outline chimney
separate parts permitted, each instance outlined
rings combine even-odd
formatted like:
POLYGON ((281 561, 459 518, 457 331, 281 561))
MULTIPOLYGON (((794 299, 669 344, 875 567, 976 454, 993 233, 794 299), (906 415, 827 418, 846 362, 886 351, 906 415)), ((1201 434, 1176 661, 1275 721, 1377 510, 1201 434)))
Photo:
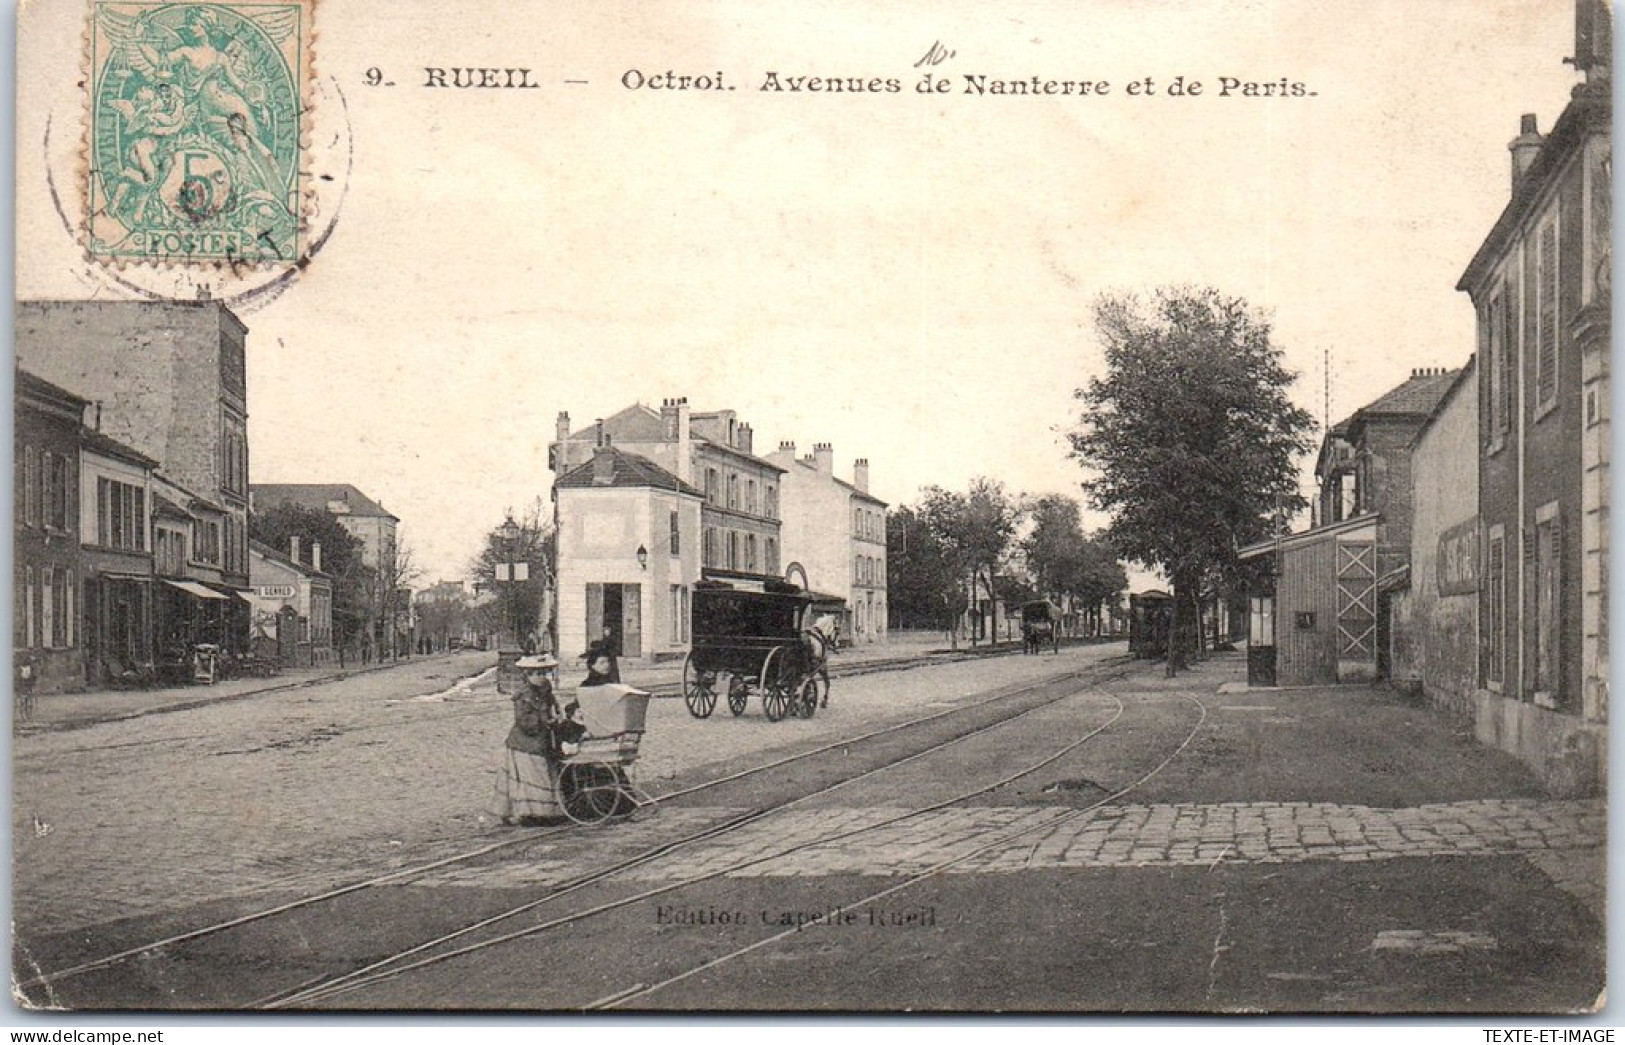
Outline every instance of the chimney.
POLYGON ((868 493, 869 487, 869 461, 865 458, 855 459, 853 472, 854 478, 853 484, 860 492, 868 493))
POLYGON ((614 459, 613 452, 608 445, 600 445, 595 447, 593 459, 593 476, 592 481, 595 486, 608 486, 613 484, 614 476, 614 459))
POLYGON ((552 462, 556 473, 561 475, 571 467, 571 461, 569 453, 570 414, 566 411, 560 411, 557 416, 555 430, 555 439, 557 446, 552 462))
POLYGON ((595 447, 603 447, 606 443, 603 418, 595 420, 595 447))
POLYGON ((1612 54, 1611 5, 1605 0, 1577 0, 1575 24, 1575 56, 1564 61, 1586 75, 1586 87, 1607 86, 1612 54))
POLYGON ((778 449, 778 453, 788 453, 793 459, 796 449, 796 445, 794 441, 785 441, 781 440, 778 449))
POLYGON ((297 564, 300 562, 300 539, 299 535, 295 534, 289 537, 290 547, 289 554, 291 561, 297 564))
POLYGON ((690 409, 687 397, 677 397, 673 402, 676 418, 676 474, 681 481, 692 483, 693 473, 690 409))
POLYGON ((746 453, 753 453, 753 430, 749 424, 741 424, 739 428, 739 449, 746 453))
POLYGON ((814 447, 814 458, 817 470, 823 475, 833 475, 833 448, 831 443, 817 443, 814 447))
POLYGON ((1533 114, 1525 114, 1521 116, 1520 135, 1511 141, 1508 146, 1511 156, 1512 184, 1514 193, 1540 151, 1544 138, 1537 130, 1537 116, 1533 114))
POLYGON ((322 568, 321 561, 321 545, 319 541, 313 541, 311 547, 311 568, 319 572, 322 568))

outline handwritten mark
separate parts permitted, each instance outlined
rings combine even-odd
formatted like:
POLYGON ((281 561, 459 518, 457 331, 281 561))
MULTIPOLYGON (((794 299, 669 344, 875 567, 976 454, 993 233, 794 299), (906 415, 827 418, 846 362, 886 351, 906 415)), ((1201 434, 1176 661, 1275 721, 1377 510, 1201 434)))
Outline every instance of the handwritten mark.
POLYGON ((935 41, 925 55, 915 62, 913 67, 917 69, 926 66, 936 66, 956 56, 957 52, 947 48, 939 41, 935 41))

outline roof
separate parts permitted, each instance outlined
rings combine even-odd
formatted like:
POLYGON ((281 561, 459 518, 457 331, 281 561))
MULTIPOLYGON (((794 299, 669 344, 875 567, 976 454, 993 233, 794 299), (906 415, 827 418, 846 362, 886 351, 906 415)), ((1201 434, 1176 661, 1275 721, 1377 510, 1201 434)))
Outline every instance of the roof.
POLYGON ((1365 418, 1375 415, 1414 415, 1428 417, 1432 414, 1461 373, 1460 369, 1427 368, 1413 371, 1409 379, 1356 412, 1347 422, 1352 427, 1365 418))
MULTIPOLYGON (((635 403, 601 420, 601 424, 611 443, 625 443, 629 444, 670 442, 662 415, 652 408, 641 403, 635 403)), ((748 461, 780 471, 785 470, 755 454, 702 435, 691 429, 690 439, 693 444, 712 448, 748 461)), ((570 433, 567 441, 576 442, 596 439, 599 422, 595 421, 570 433)), ((724 412, 691 412, 690 419, 720 417, 724 412)))
POLYGON ((1476 372, 1476 354, 1469 357, 1466 364, 1455 372, 1456 377, 1441 397, 1434 410, 1427 420, 1421 427, 1412 441, 1413 446, 1431 429, 1436 419, 1443 414, 1444 409, 1476 372))
POLYGON ((248 327, 224 300, 217 298, 199 299, 31 299, 16 302, 17 312, 22 313, 46 314, 55 310, 115 312, 126 312, 142 316, 163 311, 212 311, 228 319, 245 334, 248 327))
POLYGON ((308 576, 324 578, 330 578, 329 574, 308 564, 296 562, 287 555, 260 541, 251 538, 249 542, 251 552, 285 567, 294 569, 308 576))
POLYGON ((595 448, 595 458, 567 472, 556 480, 555 488, 649 488, 667 490, 700 498, 705 497, 701 491, 647 459, 612 446, 595 448), (607 454, 613 463, 608 482, 598 482, 596 458, 599 453, 607 454))
POLYGON ((347 505, 348 511, 341 513, 354 517, 380 517, 399 522, 398 518, 351 484, 340 483, 318 484, 266 484, 254 483, 249 487, 257 511, 264 511, 279 504, 290 503, 331 513, 331 503, 340 502, 347 505))
POLYGON ((124 460, 148 469, 156 468, 160 462, 119 441, 93 429, 84 429, 81 433, 81 447, 96 453, 124 460))
MULTIPOLYGON (((791 463, 816 474, 827 474, 834 484, 846 490, 854 496, 865 499, 879 505, 883 508, 888 507, 888 503, 865 491, 861 490, 851 483, 827 473, 820 473, 815 463, 799 458, 791 457, 791 463)), ((788 469, 781 469, 781 471, 788 471, 788 469)))
POLYGON ((1377 513, 1369 513, 1295 533, 1271 538, 1240 548, 1237 554, 1237 559, 1246 560, 1279 551, 1292 550, 1328 538, 1376 525, 1382 517, 1377 513))
POLYGON ((1608 134, 1611 121, 1611 99, 1607 90, 1581 85, 1545 140, 1529 168, 1519 180, 1507 205, 1484 241, 1475 253, 1456 286, 1457 291, 1473 292, 1481 280, 1504 255, 1528 216, 1542 204, 1545 195, 1543 191, 1570 156, 1580 149, 1588 133, 1608 134))
POLYGON ((878 504, 882 507, 887 507, 887 502, 883 501, 871 494, 858 488, 854 485, 846 481, 832 476, 834 482, 839 486, 845 488, 854 496, 862 498, 878 504))
POLYGON ((90 401, 46 380, 19 368, 14 371, 14 394, 52 401, 59 405, 82 411, 90 401))
POLYGON ((155 516, 161 516, 173 519, 189 521, 192 517, 185 508, 159 493, 154 492, 152 499, 152 511, 155 516))
MULTIPOLYGON (((626 442, 656 442, 665 438, 661 414, 642 403, 635 403, 602 420, 603 429, 615 440, 626 442)), ((571 433, 569 437, 571 441, 594 438, 599 422, 595 421, 571 433)))
POLYGON ((1338 441, 1353 443, 1358 441, 1361 429, 1368 420, 1375 418, 1416 418, 1431 419, 1442 402, 1461 377, 1464 369, 1420 368, 1413 370, 1409 378, 1329 429, 1323 437, 1315 468, 1315 474, 1322 477, 1327 473, 1331 447, 1338 441))

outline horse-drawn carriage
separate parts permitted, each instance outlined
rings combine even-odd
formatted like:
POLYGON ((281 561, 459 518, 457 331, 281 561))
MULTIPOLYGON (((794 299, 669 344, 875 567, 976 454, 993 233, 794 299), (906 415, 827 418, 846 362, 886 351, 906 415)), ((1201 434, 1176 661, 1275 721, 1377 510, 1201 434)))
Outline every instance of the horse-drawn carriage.
POLYGON ((1036 654, 1045 646, 1049 646, 1052 652, 1058 654, 1061 617, 1061 610, 1048 600, 1036 600, 1024 604, 1021 608, 1021 625, 1024 653, 1036 654))
POLYGON ((810 719, 819 705, 826 705, 830 686, 826 659, 836 640, 834 624, 843 604, 838 598, 818 595, 787 583, 767 582, 760 591, 718 582, 703 582, 695 587, 691 607, 691 649, 683 665, 683 694, 690 713, 699 718, 709 717, 723 694, 733 716, 743 715, 752 692, 759 695, 766 718, 775 722, 789 715, 810 719))

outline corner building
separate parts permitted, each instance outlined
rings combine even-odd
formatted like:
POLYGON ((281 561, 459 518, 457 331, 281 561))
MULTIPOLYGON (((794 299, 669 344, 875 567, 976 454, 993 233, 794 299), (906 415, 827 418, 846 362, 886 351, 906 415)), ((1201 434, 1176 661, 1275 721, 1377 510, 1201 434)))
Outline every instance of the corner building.
POLYGON ((1611 194, 1610 30, 1606 5, 1583 0, 1578 5, 1576 68, 1587 76, 1549 133, 1540 133, 1535 115, 1525 115, 1511 144, 1511 197, 1457 285, 1470 296, 1477 316, 1481 573, 1475 730, 1480 740, 1518 755, 1558 794, 1598 794, 1605 784, 1607 707, 1607 577, 1611 194))

